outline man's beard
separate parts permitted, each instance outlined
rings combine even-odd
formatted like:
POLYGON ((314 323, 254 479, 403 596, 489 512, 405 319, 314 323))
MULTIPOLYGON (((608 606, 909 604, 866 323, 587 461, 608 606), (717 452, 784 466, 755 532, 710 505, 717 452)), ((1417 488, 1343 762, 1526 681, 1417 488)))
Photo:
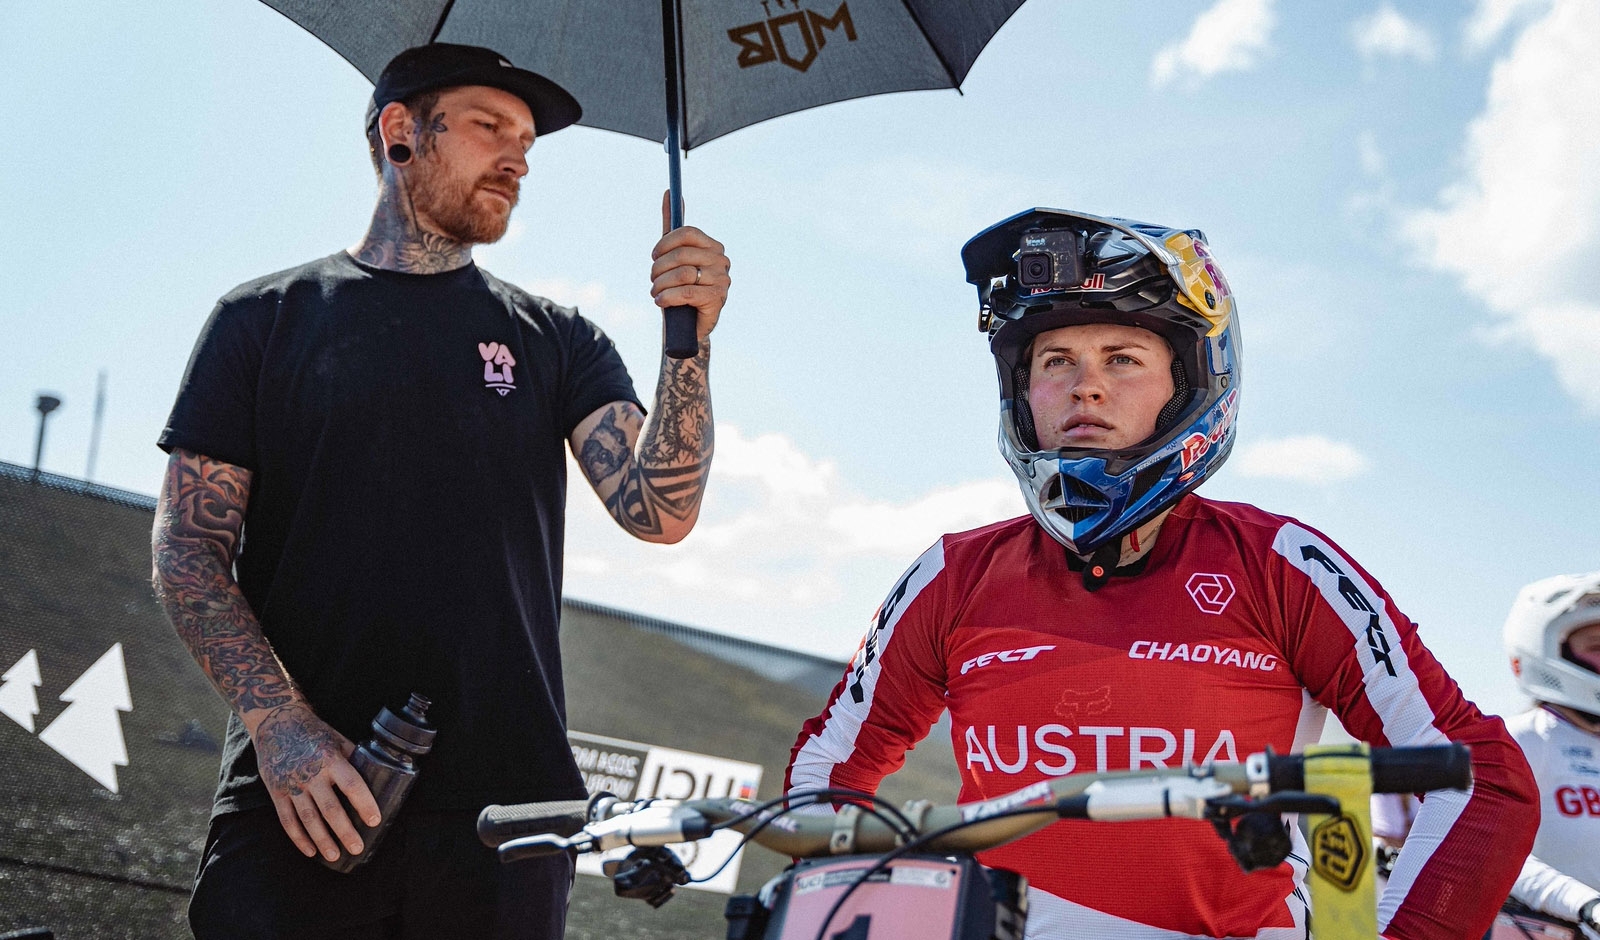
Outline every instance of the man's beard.
POLYGON ((519 181, 510 175, 490 173, 469 181, 452 177, 440 161, 431 155, 418 161, 412 175, 411 198, 417 213, 425 216, 447 237, 464 244, 488 244, 499 240, 507 230, 511 212, 519 200, 519 181), (485 185, 510 196, 510 206, 502 213, 483 206, 477 200, 477 191, 485 185))

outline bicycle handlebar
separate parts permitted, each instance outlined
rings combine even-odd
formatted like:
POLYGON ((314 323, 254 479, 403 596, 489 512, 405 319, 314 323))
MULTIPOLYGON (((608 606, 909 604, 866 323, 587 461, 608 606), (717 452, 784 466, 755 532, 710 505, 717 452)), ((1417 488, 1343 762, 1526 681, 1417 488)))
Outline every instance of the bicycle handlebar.
MULTIPOLYGON (((1470 753, 1467 747, 1456 744, 1447 746, 1376 748, 1371 751, 1371 773, 1374 793, 1419 793, 1442 789, 1467 789, 1472 779, 1470 753)), ((1274 755, 1270 763, 1270 786, 1273 792, 1304 789, 1304 756, 1296 754, 1274 755)))
MULTIPOLYGON (((798 813, 735 799, 624 802, 602 794, 587 802, 567 801, 486 807, 477 821, 481 841, 499 849, 502 861, 568 850, 604 851, 625 845, 657 846, 702 839, 718 827, 733 828, 779 854, 802 857, 889 851, 905 841, 905 834, 850 804, 835 813, 798 813)), ((1010 842, 1063 817, 1112 821, 1172 817, 1206 819, 1214 801, 1235 796, 1258 798, 1304 789, 1304 755, 1251 754, 1243 764, 1220 764, 1191 768, 1076 774, 1039 783, 989 800, 941 807, 924 802, 908 804, 903 813, 917 834, 954 828, 927 844, 934 852, 977 852, 1010 842)), ((1371 750, 1373 792, 1422 792, 1437 789, 1465 789, 1471 782, 1470 754, 1463 744, 1371 750)))

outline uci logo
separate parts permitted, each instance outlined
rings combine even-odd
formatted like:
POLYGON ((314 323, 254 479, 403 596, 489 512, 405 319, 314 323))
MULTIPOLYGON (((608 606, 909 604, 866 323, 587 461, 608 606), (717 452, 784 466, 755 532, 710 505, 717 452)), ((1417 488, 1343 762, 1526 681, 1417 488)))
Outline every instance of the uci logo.
POLYGON ((781 11, 792 6, 792 11, 775 16, 771 14, 769 0, 762 0, 761 4, 767 15, 766 19, 728 29, 728 36, 739 49, 737 63, 741 70, 777 60, 799 72, 807 72, 828 39, 830 34, 842 31, 847 42, 856 42, 857 34, 846 3, 841 3, 831 17, 799 8, 799 0, 774 0, 781 11))

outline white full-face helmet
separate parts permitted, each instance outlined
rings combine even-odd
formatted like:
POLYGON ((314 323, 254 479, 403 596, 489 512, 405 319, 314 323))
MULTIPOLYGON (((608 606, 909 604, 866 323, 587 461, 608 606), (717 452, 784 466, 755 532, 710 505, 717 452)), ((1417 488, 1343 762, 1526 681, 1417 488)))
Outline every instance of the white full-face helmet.
POLYGON ((1539 701, 1567 706, 1591 715, 1600 714, 1600 675, 1571 658, 1567 643, 1572 634, 1583 627, 1600 623, 1600 571, 1584 574, 1555 576, 1529 584, 1521 590, 1510 611, 1504 629, 1505 644, 1514 675, 1523 692, 1539 701))

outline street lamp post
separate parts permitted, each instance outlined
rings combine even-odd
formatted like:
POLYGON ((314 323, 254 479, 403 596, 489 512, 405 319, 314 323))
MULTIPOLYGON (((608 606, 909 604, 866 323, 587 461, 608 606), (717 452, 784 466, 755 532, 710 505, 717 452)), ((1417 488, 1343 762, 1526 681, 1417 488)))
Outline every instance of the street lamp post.
POLYGON ((39 424, 34 465, 32 475, 32 481, 37 482, 40 472, 45 435, 46 423, 49 415, 62 405, 62 401, 59 397, 48 394, 39 394, 36 403, 36 407, 40 414, 39 424))

